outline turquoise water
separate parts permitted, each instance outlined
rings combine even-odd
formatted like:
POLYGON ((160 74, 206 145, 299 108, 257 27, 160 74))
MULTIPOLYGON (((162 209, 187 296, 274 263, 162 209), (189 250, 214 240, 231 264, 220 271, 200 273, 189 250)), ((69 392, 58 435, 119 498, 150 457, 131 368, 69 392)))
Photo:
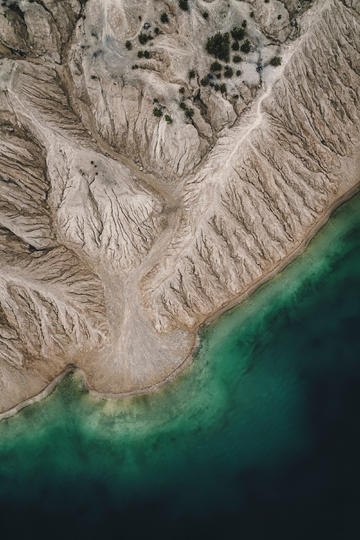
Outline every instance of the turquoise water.
POLYGON ((96 400, 87 393, 78 374, 69 375, 49 398, 0 423, 0 534, 2 538, 44 537, 59 538, 139 538, 144 536, 174 538, 306 538, 354 538, 359 503, 360 409, 360 196, 339 209, 301 257, 239 307, 226 314, 201 333, 201 346, 191 367, 156 394, 117 401, 96 400))

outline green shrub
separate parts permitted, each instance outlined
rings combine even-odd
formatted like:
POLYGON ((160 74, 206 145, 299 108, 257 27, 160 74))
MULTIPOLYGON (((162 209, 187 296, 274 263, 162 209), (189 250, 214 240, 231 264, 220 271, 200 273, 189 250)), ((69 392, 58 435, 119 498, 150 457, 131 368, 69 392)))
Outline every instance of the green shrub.
POLYGON ((247 40, 241 45, 240 50, 245 53, 247 53, 246 54, 250 52, 251 48, 251 45, 249 40, 247 40))
POLYGON ((133 69, 137 69, 140 67, 136 64, 134 65, 132 65, 132 69, 135 70, 133 69))
POLYGON ((245 30, 243 28, 237 27, 233 27, 232 31, 231 29, 231 34, 234 40, 240 41, 244 38, 245 34, 245 30))
POLYGON ((186 117, 190 119, 194 116, 194 110, 190 108, 188 109, 186 109, 185 114, 186 117))
POLYGON ((189 79, 190 79, 194 78, 196 74, 195 70, 190 70, 189 73, 189 79))
POLYGON ((140 33, 138 36, 139 42, 143 45, 147 43, 151 38, 152 40, 151 36, 148 35, 143 33, 140 33))
POLYGON ((169 124, 172 124, 173 120, 172 121, 171 115, 170 117, 167 113, 164 117, 166 122, 169 124))
POLYGON ((231 78, 233 75, 233 70, 230 66, 226 66, 224 72, 224 77, 227 78, 231 78))
POLYGON ((236 72, 236 76, 240 76, 242 73, 242 71, 241 70, 237 70, 236 72))
POLYGON ((237 55, 234 55, 233 60, 234 63, 240 63, 242 60, 241 56, 237 55))
POLYGON ((208 12, 203 12, 202 14, 203 18, 207 20, 209 16, 208 12))
POLYGON ((233 51, 238 51, 240 47, 238 42, 236 40, 234 43, 233 41, 232 47, 231 47, 233 51))
POLYGON ((131 50, 132 49, 132 45, 130 41, 128 39, 125 44, 125 45, 127 49, 127 50, 131 50))
POLYGON ((150 51, 146 50, 144 52, 144 57, 147 59, 151 58, 151 54, 150 51))
POLYGON ((274 66, 277 67, 275 66, 280 66, 281 64, 281 57, 276 56, 274 57, 270 60, 270 65, 274 66))
POLYGON ((183 102, 182 101, 179 105, 182 110, 186 110, 186 108, 187 108, 185 103, 183 102))
POLYGON ((208 39, 206 45, 206 51, 210 54, 219 59, 228 62, 229 60, 229 49, 230 45, 229 40, 229 33, 222 34, 219 32, 209 38, 208 39))
POLYGON ((243 20, 242 25, 243 28, 245 29, 247 26, 247 21, 245 20, 243 20))
POLYGON ((178 3, 180 8, 184 11, 189 11, 189 9, 188 0, 179 0, 179 2, 178 3))
POLYGON ((139 58, 143 58, 144 54, 145 53, 141 50, 139 50, 137 54, 137 55, 139 58))
POLYGON ((157 27, 155 27, 154 31, 155 35, 159 35, 160 33, 160 29, 157 27))
POLYGON ((212 72, 216 72, 221 71, 222 67, 222 66, 217 60, 210 65, 210 71, 212 72))
POLYGON ((209 79, 206 77, 205 77, 200 80, 200 84, 203 86, 207 86, 209 83, 209 79))
POLYGON ((179 93, 184 94, 185 93, 185 89, 186 88, 182 87, 180 88, 179 89, 179 93))
POLYGON ((169 22, 169 18, 166 12, 162 12, 160 18, 161 22, 165 24, 169 22))
POLYGON ((161 109, 155 107, 153 110, 153 115, 156 117, 161 117, 162 115, 163 114, 161 109))
POLYGON ((225 82, 224 84, 223 82, 220 86, 220 90, 222 93, 226 93, 227 89, 225 82))

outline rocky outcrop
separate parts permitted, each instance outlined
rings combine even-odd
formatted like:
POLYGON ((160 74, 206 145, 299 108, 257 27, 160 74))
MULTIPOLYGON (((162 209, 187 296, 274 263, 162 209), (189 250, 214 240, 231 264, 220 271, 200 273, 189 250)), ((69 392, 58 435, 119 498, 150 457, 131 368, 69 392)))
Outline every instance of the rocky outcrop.
POLYGON ((0 14, 0 414, 39 394, 70 365, 82 369, 89 387, 108 396, 150 391, 179 371, 192 352, 197 329, 209 316, 237 302, 296 255, 334 207, 359 186, 360 10, 355 0, 279 1, 191 1, 189 11, 182 11, 175 2, 115 0, 99 1, 4 0, 0 14), (217 60, 206 49, 207 40, 219 31, 228 47, 217 60))

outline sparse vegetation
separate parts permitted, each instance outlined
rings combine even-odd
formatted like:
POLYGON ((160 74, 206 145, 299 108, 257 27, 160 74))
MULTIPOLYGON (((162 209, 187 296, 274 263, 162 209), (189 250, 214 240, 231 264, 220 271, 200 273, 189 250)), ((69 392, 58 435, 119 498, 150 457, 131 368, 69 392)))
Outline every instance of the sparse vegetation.
POLYGON ((281 57, 277 56, 273 57, 270 61, 270 65, 274 66, 275 67, 280 66, 281 64, 281 57))
POLYGON ((194 78, 196 74, 195 70, 190 70, 189 73, 189 79, 190 79, 194 78))
POLYGON ((231 29, 231 34, 234 40, 240 41, 244 38, 245 34, 245 32, 244 28, 237 27, 233 27, 232 31, 231 29))
POLYGON ((194 110, 190 108, 187 108, 185 112, 185 116, 191 120, 194 115, 194 110))
POLYGON ((200 84, 203 86, 207 86, 209 84, 209 80, 208 77, 205 77, 200 80, 200 84))
POLYGON ((234 55, 233 60, 234 63, 240 63, 242 60, 241 56, 237 55, 234 55))
POLYGON ((251 44, 249 40, 248 39, 241 45, 240 49, 242 52, 246 54, 250 52, 251 48, 251 44))
POLYGON ((219 32, 209 38, 208 39, 206 45, 206 51, 214 57, 227 62, 229 61, 229 50, 230 46, 229 33, 222 34, 219 32))
POLYGON ((223 82, 220 86, 220 90, 222 93, 226 93, 227 89, 225 82, 224 84, 223 82))
POLYGON ((182 9, 184 11, 189 11, 189 9, 188 0, 179 0, 178 4, 179 4, 180 9, 182 9))
POLYGON ((173 121, 171 116, 167 114, 164 117, 166 122, 169 124, 172 124, 173 121))
POLYGON ((161 109, 157 107, 156 106, 153 110, 153 114, 154 116, 159 118, 162 117, 163 114, 161 109))
POLYGON ((181 102, 179 105, 182 110, 186 110, 187 108, 185 102, 181 102))
POLYGON ((132 45, 130 41, 128 39, 125 44, 127 50, 131 50, 132 49, 132 45))
POLYGON ((217 60, 210 65, 210 71, 215 73, 216 72, 221 71, 222 67, 222 66, 217 60))
POLYGON ((143 58, 144 54, 145 53, 141 50, 139 50, 137 54, 138 58, 143 58))
POLYGON ((162 12, 160 17, 160 21, 165 24, 167 24, 169 22, 169 18, 166 12, 162 12))

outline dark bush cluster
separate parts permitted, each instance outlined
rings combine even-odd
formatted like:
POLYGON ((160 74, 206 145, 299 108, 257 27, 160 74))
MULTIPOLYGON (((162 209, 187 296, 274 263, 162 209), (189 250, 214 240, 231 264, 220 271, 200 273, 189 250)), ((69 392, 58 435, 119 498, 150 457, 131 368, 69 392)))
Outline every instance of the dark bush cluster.
POLYGON ((189 79, 191 79, 195 78, 196 73, 195 70, 190 70, 189 73, 189 79))
POLYGON ((233 27, 233 28, 231 31, 231 36, 232 36, 234 40, 240 41, 244 38, 245 34, 245 32, 244 28, 237 27, 233 27))
POLYGON ((224 75, 225 78, 231 78, 233 75, 233 69, 229 66, 225 66, 224 75))
POLYGON ((230 42, 229 33, 222 34, 219 32, 209 38, 208 39, 206 45, 206 51, 211 55, 217 58, 226 62, 230 61, 229 60, 229 54, 230 42))
POLYGON ((242 60, 241 56, 237 55, 234 55, 233 60, 234 63, 240 63, 242 60))
POLYGON ((147 59, 151 58, 151 54, 150 51, 144 50, 146 51, 139 50, 137 54, 137 55, 139 58, 143 58, 143 57, 147 59))
POLYGON ((274 57, 270 60, 270 65, 274 66, 277 67, 275 66, 280 66, 281 64, 281 57, 276 56, 274 57))
POLYGON ((247 53, 246 54, 250 52, 251 48, 251 44, 249 40, 247 40, 241 45, 240 50, 245 53, 247 53))
POLYGON ((217 60, 210 65, 210 71, 213 72, 217 72, 221 71, 222 67, 222 66, 217 60))
POLYGON ((162 12, 160 18, 161 22, 165 24, 169 22, 169 20, 168 16, 166 12, 162 12))
POLYGON ((156 107, 153 110, 153 114, 154 116, 159 118, 162 117, 163 114, 161 109, 156 107))
POLYGON ((130 41, 128 39, 125 44, 127 50, 131 50, 132 49, 132 45, 130 41))
POLYGON ((142 45, 145 45, 148 41, 153 39, 153 38, 150 34, 140 33, 138 37, 139 41, 142 45))
POLYGON ((189 11, 189 7, 188 0, 179 0, 178 4, 179 4, 180 9, 182 9, 184 11, 189 11))

